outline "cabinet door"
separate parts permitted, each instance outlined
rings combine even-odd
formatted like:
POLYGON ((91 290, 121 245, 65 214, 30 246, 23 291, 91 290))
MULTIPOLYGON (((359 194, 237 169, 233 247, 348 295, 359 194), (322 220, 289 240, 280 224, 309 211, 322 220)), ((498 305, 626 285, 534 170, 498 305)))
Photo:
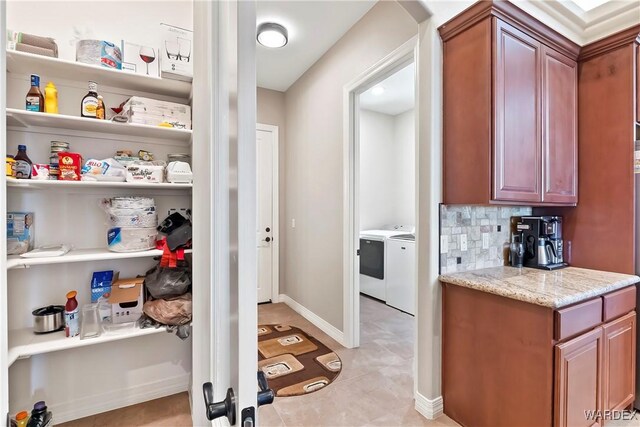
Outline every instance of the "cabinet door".
POLYGON ((604 334, 603 380, 604 410, 622 410, 635 400, 636 338, 636 312, 632 312, 603 326, 604 334))
POLYGON ((602 379, 603 335, 602 326, 555 347, 555 396, 554 423, 555 427, 588 427, 601 426, 600 416, 602 409, 602 379))
POLYGON ((494 19, 495 48, 494 53, 494 142, 493 199, 501 201, 538 202, 542 201, 541 180, 542 176, 541 169, 541 44, 524 33, 497 19, 494 19))
POLYGON ((577 203, 577 77, 577 63, 561 54, 543 46, 543 97, 543 125, 542 129, 543 137, 543 202, 573 204, 577 203))

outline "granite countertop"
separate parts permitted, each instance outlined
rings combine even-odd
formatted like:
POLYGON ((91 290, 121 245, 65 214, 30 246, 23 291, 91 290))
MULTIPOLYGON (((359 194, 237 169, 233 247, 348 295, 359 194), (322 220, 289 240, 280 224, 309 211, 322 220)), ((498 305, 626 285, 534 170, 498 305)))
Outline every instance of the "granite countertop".
POLYGON ((572 267, 551 271, 528 268, 516 268, 503 266, 458 273, 440 275, 440 281, 522 301, 552 308, 558 308, 588 299, 635 284, 640 281, 638 276, 572 267))

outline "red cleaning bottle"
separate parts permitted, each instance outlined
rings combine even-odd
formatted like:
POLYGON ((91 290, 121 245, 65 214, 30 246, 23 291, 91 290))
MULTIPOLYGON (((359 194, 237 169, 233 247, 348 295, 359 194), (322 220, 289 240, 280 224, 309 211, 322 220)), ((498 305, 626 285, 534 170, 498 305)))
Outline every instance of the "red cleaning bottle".
POLYGON ((76 291, 71 291, 66 294, 67 300, 65 307, 65 333, 67 337, 73 337, 79 335, 80 324, 79 320, 79 316, 78 303, 76 299, 77 293, 76 291))

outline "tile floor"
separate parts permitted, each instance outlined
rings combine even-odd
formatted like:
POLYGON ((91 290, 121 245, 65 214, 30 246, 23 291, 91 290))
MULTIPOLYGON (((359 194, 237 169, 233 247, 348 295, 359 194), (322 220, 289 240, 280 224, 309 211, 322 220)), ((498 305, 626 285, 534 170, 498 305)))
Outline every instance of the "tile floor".
POLYGON ((329 386, 317 392, 304 396, 277 398, 273 405, 261 407, 259 411, 260 424, 267 427, 286 426, 430 426, 434 427, 457 426, 455 422, 444 416, 435 421, 428 421, 414 410, 412 370, 413 360, 414 318, 369 298, 361 297, 361 346, 357 349, 346 349, 284 304, 273 304, 261 305, 259 309, 259 323, 284 323, 298 327, 311 334, 337 353, 343 361, 343 369, 339 377, 329 386))

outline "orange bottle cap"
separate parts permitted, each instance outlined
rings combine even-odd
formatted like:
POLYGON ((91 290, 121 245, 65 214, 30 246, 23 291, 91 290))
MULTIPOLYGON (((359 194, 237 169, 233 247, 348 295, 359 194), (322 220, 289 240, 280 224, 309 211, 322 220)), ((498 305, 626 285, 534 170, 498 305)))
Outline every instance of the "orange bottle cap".
POLYGON ((27 418, 28 416, 28 412, 26 411, 22 411, 16 414, 16 420, 22 420, 27 418))
POLYGON ((71 291, 67 293, 66 296, 67 299, 75 298, 77 295, 77 291, 71 291))

